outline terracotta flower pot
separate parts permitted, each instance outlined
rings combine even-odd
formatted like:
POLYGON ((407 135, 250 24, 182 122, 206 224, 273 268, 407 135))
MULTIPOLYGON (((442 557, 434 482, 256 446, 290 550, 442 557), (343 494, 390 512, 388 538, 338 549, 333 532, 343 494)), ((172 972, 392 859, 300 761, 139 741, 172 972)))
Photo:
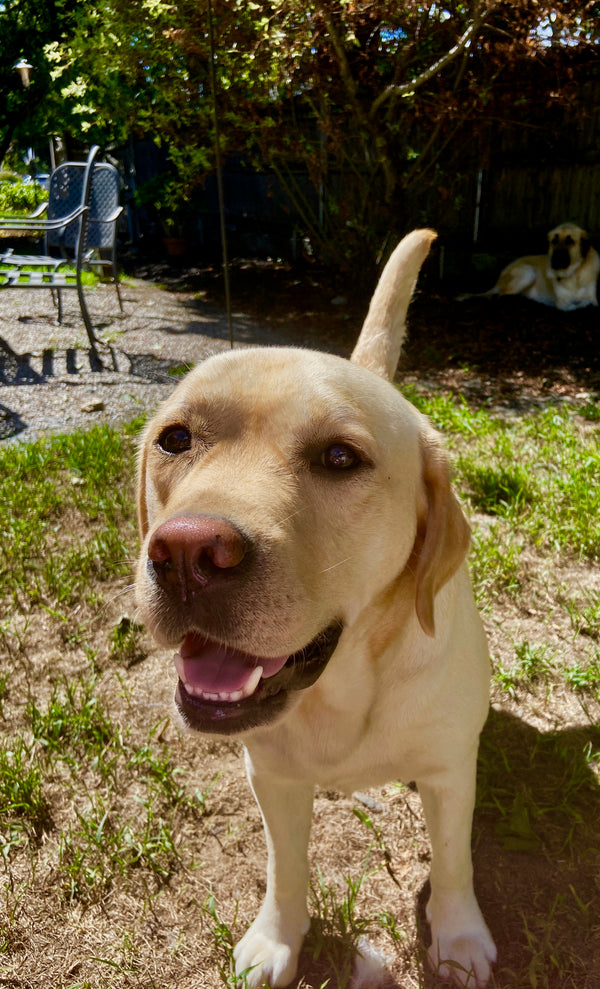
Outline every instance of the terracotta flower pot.
POLYGON ((187 239, 184 237, 164 237, 163 242, 168 256, 179 257, 185 254, 187 250, 187 239))

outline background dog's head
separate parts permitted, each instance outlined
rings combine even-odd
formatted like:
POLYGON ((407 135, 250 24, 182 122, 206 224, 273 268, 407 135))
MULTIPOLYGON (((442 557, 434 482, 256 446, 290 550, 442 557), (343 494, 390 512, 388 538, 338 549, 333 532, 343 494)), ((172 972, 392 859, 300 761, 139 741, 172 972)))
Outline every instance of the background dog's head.
POLYGON ((573 274, 584 262, 589 252, 591 245, 588 234, 576 224, 570 223, 565 223, 557 226, 550 231, 548 235, 549 248, 548 250, 549 266, 554 277, 563 279, 573 274))

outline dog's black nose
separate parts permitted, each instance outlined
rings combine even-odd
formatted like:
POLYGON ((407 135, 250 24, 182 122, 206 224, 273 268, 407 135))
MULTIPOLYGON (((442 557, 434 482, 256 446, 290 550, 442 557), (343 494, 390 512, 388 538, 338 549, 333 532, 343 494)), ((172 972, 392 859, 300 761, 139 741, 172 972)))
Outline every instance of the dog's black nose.
POLYGON ((247 554, 248 544, 242 533, 226 519, 214 516, 176 516, 161 524, 151 536, 148 546, 148 559, 161 586, 170 591, 178 587, 185 601, 189 592, 199 590, 215 580, 226 576, 241 564, 247 554))
POLYGON ((569 267, 571 261, 570 254, 567 248, 557 248, 552 251, 551 260, 551 267, 555 270, 563 270, 569 267))

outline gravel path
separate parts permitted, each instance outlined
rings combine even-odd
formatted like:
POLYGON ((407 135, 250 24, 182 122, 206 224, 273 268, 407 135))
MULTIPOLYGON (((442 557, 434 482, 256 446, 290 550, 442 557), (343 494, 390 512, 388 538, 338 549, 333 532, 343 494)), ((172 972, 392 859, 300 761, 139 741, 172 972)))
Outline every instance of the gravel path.
MULTIPOLYGON (((123 286, 124 314, 119 313, 113 287, 104 284, 86 293, 97 334, 108 346, 103 357, 105 371, 91 371, 87 339, 74 292, 64 292, 65 314, 64 323, 58 326, 50 294, 44 291, 8 290, 0 293, 0 443, 12 442, 56 432, 66 432, 101 422, 118 423, 155 408, 172 390, 177 379, 172 370, 193 365, 212 354, 229 348, 229 331, 225 316, 187 293, 165 291, 151 282, 128 279, 123 286)), ((235 313, 234 320, 236 346, 272 341, 270 333, 241 313, 235 313)))

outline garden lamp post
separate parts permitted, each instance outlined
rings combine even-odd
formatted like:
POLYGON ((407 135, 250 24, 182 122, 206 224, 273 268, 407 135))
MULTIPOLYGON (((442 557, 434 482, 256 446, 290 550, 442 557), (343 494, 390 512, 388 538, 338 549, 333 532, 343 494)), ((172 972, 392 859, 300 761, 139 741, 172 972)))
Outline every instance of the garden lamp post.
MULTIPOLYGON (((28 89, 31 83, 31 74, 33 66, 26 58, 22 57, 14 64, 13 68, 19 75, 23 88, 28 89)), ((33 179, 35 172, 35 157, 32 149, 28 149, 28 169, 33 179)))
POLYGON ((19 74, 23 88, 29 88, 31 81, 31 73, 33 66, 23 57, 18 60, 13 67, 19 74))

